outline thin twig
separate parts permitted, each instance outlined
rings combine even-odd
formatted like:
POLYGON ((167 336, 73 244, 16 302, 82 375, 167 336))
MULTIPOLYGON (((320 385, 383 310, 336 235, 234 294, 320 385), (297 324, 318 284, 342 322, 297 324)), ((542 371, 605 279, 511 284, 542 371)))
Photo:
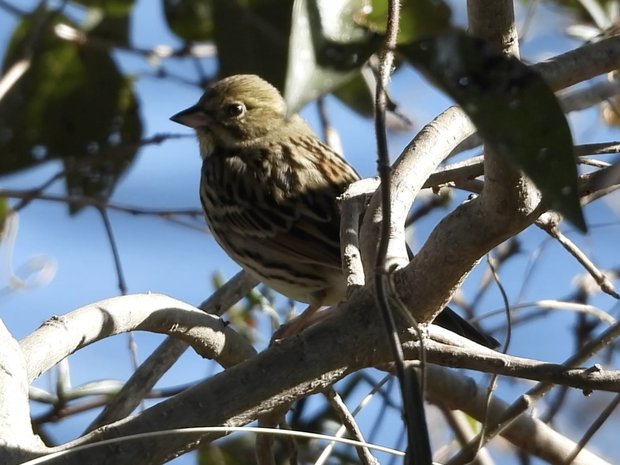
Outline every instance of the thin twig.
MULTIPOLYGON (((120 295, 127 295, 127 287, 117 244, 107 210, 100 208, 98 210, 103 222, 107 238, 112 252, 119 291, 120 295)), ((127 345, 128 347, 133 371, 137 370, 139 365, 138 361, 137 344, 132 332, 127 332, 127 345)))
POLYGON ((104 208, 98 208, 105 230, 107 239, 109 243, 113 257, 118 286, 120 295, 127 295, 127 287, 123 272, 122 265, 118 248, 107 212, 104 208))
MULTIPOLYGON (((502 432, 506 428, 537 401, 550 391, 554 385, 552 382, 540 382, 525 394, 521 396, 514 402, 510 406, 495 423, 487 428, 486 434, 482 442, 485 443, 502 432)), ((566 359, 562 366, 566 368, 569 368, 581 365, 598 352, 616 340, 620 335, 620 324, 616 323, 586 345, 578 352, 566 359)), ((471 441, 446 463, 446 465, 454 465, 466 463, 474 454, 481 442, 481 438, 478 437, 471 441)))
MULTIPOLYGON (((111 400, 109 404, 89 426, 86 431, 91 431, 98 427, 123 418, 133 411, 161 377, 168 371, 190 345, 184 341, 170 337, 169 336, 147 359, 132 375, 117 395, 111 400)), ((220 315, 246 295, 256 285, 257 281, 242 270, 216 291, 198 307, 202 310, 210 314, 220 315)))
MULTIPOLYGON (((512 331, 512 327, 510 315, 510 305, 508 297, 504 287, 501 282, 493 259, 490 254, 487 254, 487 262, 493 278, 500 292, 504 306, 507 324, 506 337, 501 352, 506 355, 511 341, 512 331)), ((487 396, 485 401, 484 414, 484 420, 481 424, 481 429, 478 436, 479 440, 479 443, 475 452, 475 456, 483 448, 487 425, 489 421, 490 406, 493 398, 493 392, 496 388, 498 375, 493 373, 487 389, 487 396)))
POLYGON ((600 155, 615 154, 620 153, 620 141, 610 141, 608 142, 596 143, 576 145, 574 148, 575 154, 578 156, 591 155, 600 155))
POLYGON ((325 98, 322 96, 317 99, 317 109, 322 130, 322 137, 324 142, 337 153, 343 154, 344 152, 340 136, 329 120, 325 106, 325 98))
MULTIPOLYGON (((325 396, 345 427, 354 439, 361 442, 365 442, 362 432, 356 422, 353 414, 348 409, 343 400, 337 392, 332 389, 328 389, 324 394, 325 396)), ((378 465, 379 463, 377 459, 370 453, 369 449, 362 447, 356 447, 356 451, 361 463, 365 465, 378 465)), ((317 460, 314 465, 321 465, 322 461, 317 460)))
POLYGON ((494 249, 495 255, 493 262, 487 271, 483 276, 476 292, 470 303, 470 308, 476 308, 486 292, 489 288, 492 282, 498 283, 495 277, 496 272, 506 264, 510 258, 514 257, 519 253, 521 248, 519 239, 513 237, 504 243, 499 245, 494 249))
POLYGON ((381 231, 374 270, 374 280, 377 304, 381 311, 394 359, 395 367, 401 388, 408 438, 408 443, 405 464, 430 464, 432 460, 423 404, 423 393, 419 393, 420 387, 414 370, 406 368, 403 353, 389 301, 389 290, 387 284, 393 270, 387 262, 387 255, 391 233, 391 169, 388 150, 386 118, 387 96, 386 91, 394 60, 393 50, 396 46, 398 33, 400 6, 400 0, 389 0, 388 6, 387 24, 383 49, 380 58, 375 98, 375 130, 377 145, 377 168, 381 183, 381 212, 382 216, 381 231))
MULTIPOLYGON (((387 376, 377 383, 373 383, 371 391, 361 400, 351 414, 353 418, 359 414, 367 405, 374 396, 381 393, 381 388, 393 378, 391 376, 387 376)), ((325 462, 331 453, 335 442, 332 442, 326 446, 314 465, 320 465, 325 462)), ((348 428, 343 424, 336 432, 333 436, 338 438, 343 437, 348 428)), ((374 432, 371 430, 370 437, 374 437, 374 432)), ((381 409, 381 414, 385 413, 385 409, 381 409)))
POLYGON ((536 221, 536 225, 538 226, 559 242, 565 250, 577 260, 585 269, 599 286, 602 291, 616 299, 620 299, 620 295, 615 290, 613 284, 602 271, 600 271, 581 249, 560 231, 557 226, 558 222, 558 218, 552 214, 544 214, 536 221))
POLYGON ((176 49, 168 45, 158 45, 152 48, 142 48, 129 45, 125 43, 103 39, 100 37, 91 37, 82 31, 64 23, 55 26, 54 32, 57 37, 63 40, 95 49, 108 51, 119 50, 129 53, 141 56, 150 60, 156 57, 158 59, 190 57, 195 58, 211 58, 217 55, 217 50, 215 44, 197 44, 190 46, 185 45, 176 49))
POLYGON ((1 8, 6 11, 15 16, 22 17, 26 15, 27 14, 27 10, 21 10, 15 6, 9 3, 4 0, 0 0, 0 8, 1 8))
POLYGON ((620 393, 614 397, 614 398, 601 413, 587 430, 579 441, 573 452, 568 457, 565 462, 566 465, 570 465, 588 442, 620 404, 620 393))
MULTIPOLYGON (((462 445, 466 444, 474 435, 473 426, 469 418, 462 411, 449 409, 444 404, 439 404, 438 406, 446 421, 454 433, 458 443, 462 445)), ((472 461, 471 465, 494 465, 495 463, 486 449, 481 449, 474 460, 472 461)))
POLYGON ((37 193, 38 188, 34 190, 27 190, 5 189, 0 189, 0 197, 23 199, 32 199, 48 201, 67 204, 69 206, 83 207, 84 206, 91 206, 99 209, 101 208, 119 211, 133 215, 159 216, 164 218, 177 215, 180 216, 201 217, 204 213, 201 209, 188 208, 184 209, 153 209, 115 203, 99 198, 74 195, 60 195, 37 193))

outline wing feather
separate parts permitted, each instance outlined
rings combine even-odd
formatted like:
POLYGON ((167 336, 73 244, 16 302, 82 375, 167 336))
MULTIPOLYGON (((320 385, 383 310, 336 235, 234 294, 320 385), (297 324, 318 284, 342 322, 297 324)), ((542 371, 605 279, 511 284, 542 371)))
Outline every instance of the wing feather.
POLYGON ((321 265, 340 269, 339 226, 339 215, 336 199, 350 183, 358 179, 357 173, 341 157, 315 138, 308 135, 295 145, 281 141, 267 148, 252 150, 219 150, 205 160, 202 171, 201 196, 210 226, 222 242, 227 242, 227 236, 232 240, 233 236, 244 238, 249 242, 258 241, 265 254, 274 253, 300 263, 321 265))

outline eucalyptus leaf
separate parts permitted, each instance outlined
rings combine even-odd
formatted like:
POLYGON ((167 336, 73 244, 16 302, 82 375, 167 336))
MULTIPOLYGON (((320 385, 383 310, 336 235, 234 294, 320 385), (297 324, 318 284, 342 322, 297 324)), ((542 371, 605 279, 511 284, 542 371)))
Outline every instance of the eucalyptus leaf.
POLYGON ((115 45, 128 45, 129 41, 130 15, 133 10, 135 0, 75 0, 75 2, 84 5, 87 9, 86 19, 81 27, 89 36, 109 41, 113 41, 115 45))
POLYGON ((350 108, 361 115, 371 118, 374 114, 374 97, 373 90, 361 72, 358 72, 353 78, 333 91, 333 95, 350 108))
POLYGON ((167 24, 172 31, 179 37, 186 41, 209 41, 214 39, 213 1, 209 0, 198 1, 194 0, 163 0, 164 12, 167 24))
POLYGON ((334 90, 355 77, 368 58, 378 48, 380 37, 355 23, 355 19, 364 6, 364 0, 295 0, 292 16, 292 24, 289 48, 288 65, 284 95, 290 113, 297 112, 303 105, 326 93, 334 90))
POLYGON ((38 9, 32 15, 25 17, 12 36, 3 65, 5 70, 22 58, 22 51, 26 49, 32 33, 33 24, 42 24, 36 46, 31 53, 29 69, 0 102, 0 165, 0 174, 6 174, 55 159, 63 159, 67 189, 70 194, 108 197, 112 191, 118 179, 135 157, 142 132, 142 128, 132 82, 121 74, 115 62, 106 50, 87 47, 58 38, 54 33, 55 24, 64 23, 74 27, 67 19, 56 15, 50 20, 39 21, 37 15, 48 15, 46 11, 38 9))
POLYGON ((459 31, 451 31, 402 46, 400 50, 412 64, 439 88, 453 98, 469 116, 487 145, 497 154, 525 173, 541 191, 545 205, 560 212, 572 223, 583 231, 587 230, 580 205, 577 184, 577 170, 570 128, 553 92, 539 74, 516 58, 499 53, 489 43, 459 31))
POLYGON ((11 211, 9 204, 6 197, 0 197, 0 242, 4 235, 4 229, 6 225, 6 221, 11 211))
MULTIPOLYGON (((401 4, 399 27, 397 40, 398 44, 408 43, 428 35, 434 34, 450 28, 452 12, 450 7, 443 0, 403 0, 401 4)), ((384 34, 386 29, 388 6, 388 2, 381 0, 371 0, 368 12, 361 17, 360 23, 377 32, 384 34)))
POLYGON ((214 29, 214 37, 218 52, 219 68, 220 76, 248 73, 258 74, 282 91, 284 85, 288 52, 288 39, 290 32, 293 0, 246 0, 242 1, 214 0, 213 7, 214 29))

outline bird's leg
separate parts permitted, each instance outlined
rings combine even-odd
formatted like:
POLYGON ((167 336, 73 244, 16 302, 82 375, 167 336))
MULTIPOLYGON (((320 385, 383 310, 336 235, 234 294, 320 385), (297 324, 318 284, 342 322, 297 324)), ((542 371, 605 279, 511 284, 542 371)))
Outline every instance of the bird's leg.
POLYGON ((301 332, 305 329, 327 318, 332 314, 331 309, 326 309, 322 311, 318 311, 323 307, 320 303, 314 303, 309 305, 301 314, 288 322, 280 326, 274 333, 271 338, 270 345, 276 343, 281 340, 292 337, 301 332))

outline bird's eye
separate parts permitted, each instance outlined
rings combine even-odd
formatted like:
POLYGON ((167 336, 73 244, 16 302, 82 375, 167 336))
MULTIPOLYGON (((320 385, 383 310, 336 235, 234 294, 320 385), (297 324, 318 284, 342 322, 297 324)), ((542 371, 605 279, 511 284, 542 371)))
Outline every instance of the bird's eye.
POLYGON ((234 102, 236 103, 227 104, 224 108, 225 113, 227 117, 234 118, 240 117, 241 116, 245 113, 246 109, 245 105, 244 104, 239 102, 234 102))

